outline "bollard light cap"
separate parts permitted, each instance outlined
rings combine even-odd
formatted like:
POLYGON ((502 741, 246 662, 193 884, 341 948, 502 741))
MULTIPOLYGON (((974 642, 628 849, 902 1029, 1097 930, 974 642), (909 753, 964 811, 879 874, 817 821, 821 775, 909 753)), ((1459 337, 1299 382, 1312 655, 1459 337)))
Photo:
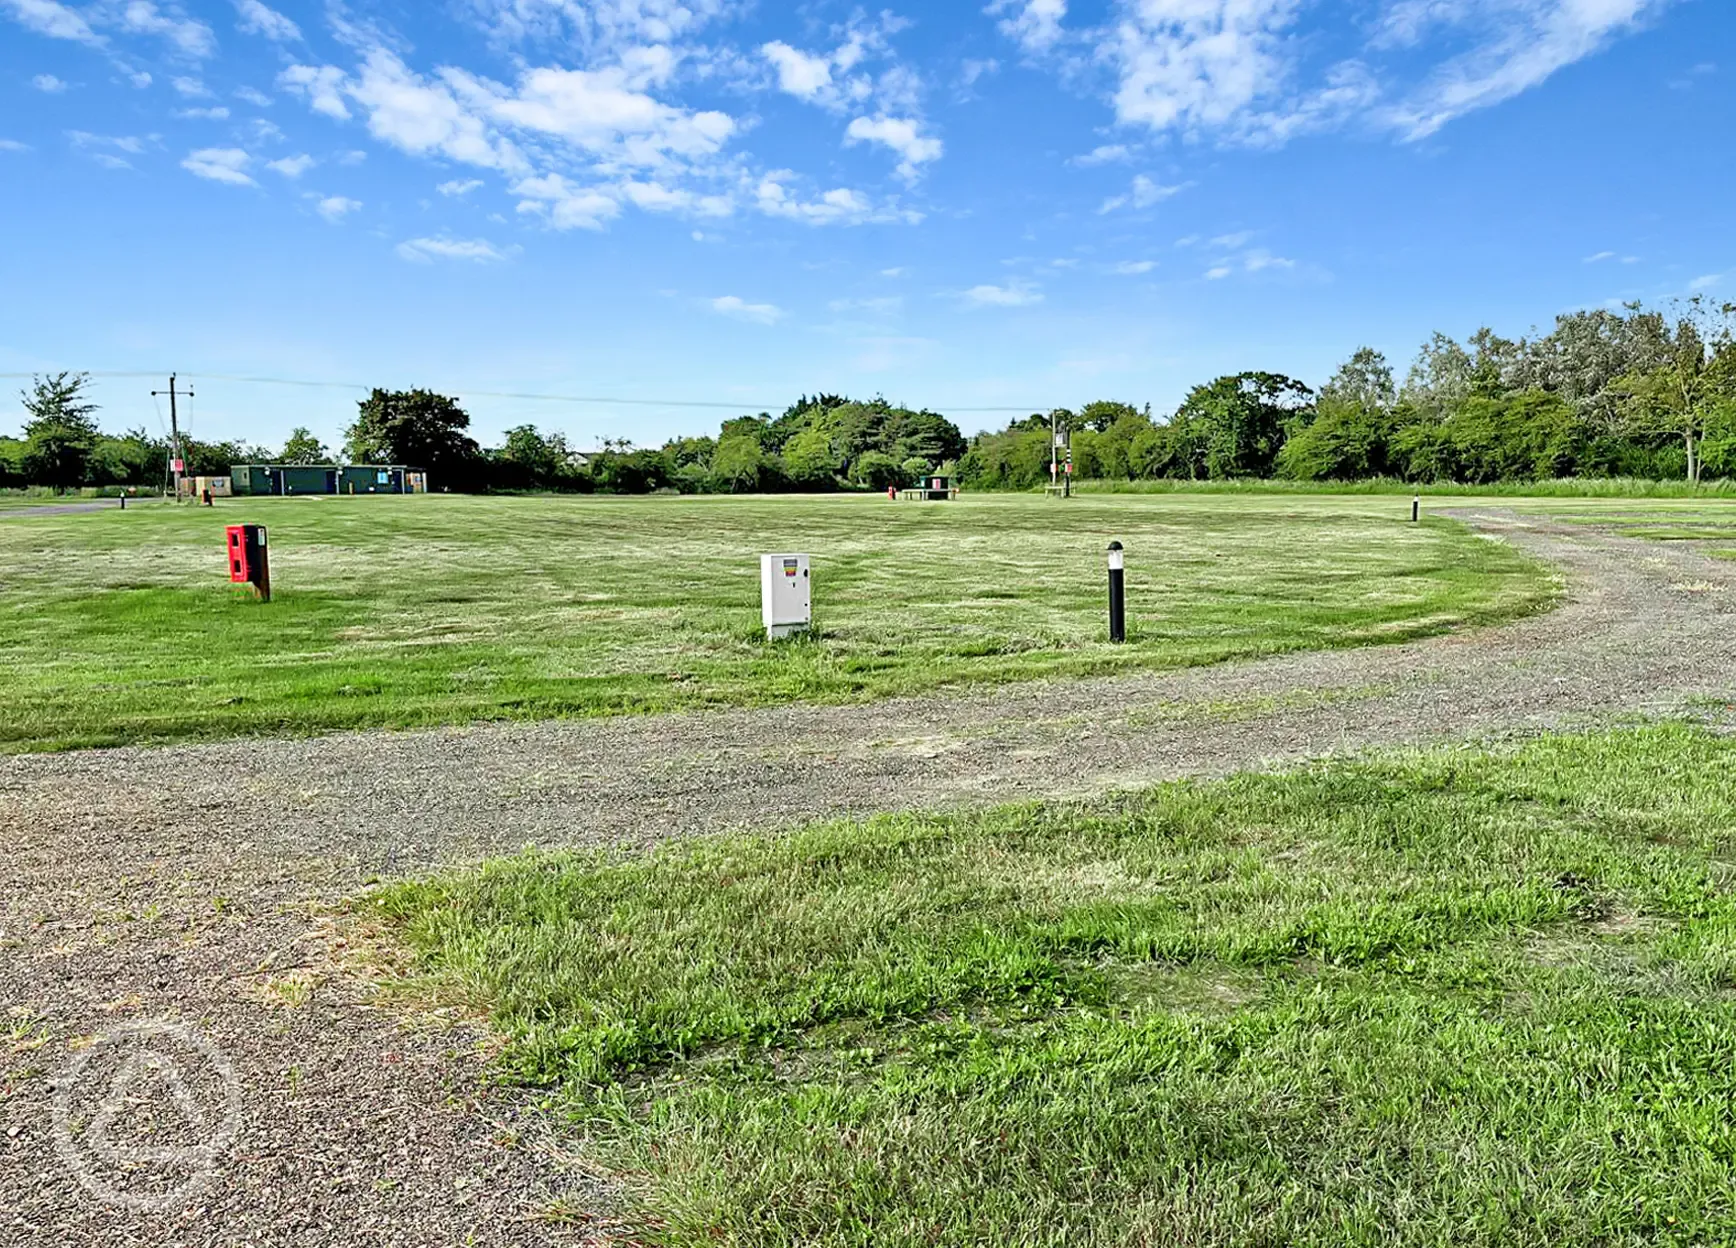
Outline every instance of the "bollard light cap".
POLYGON ((1117 540, 1112 540, 1109 544, 1107 549, 1111 551, 1119 551, 1124 549, 1122 544, 1117 540))

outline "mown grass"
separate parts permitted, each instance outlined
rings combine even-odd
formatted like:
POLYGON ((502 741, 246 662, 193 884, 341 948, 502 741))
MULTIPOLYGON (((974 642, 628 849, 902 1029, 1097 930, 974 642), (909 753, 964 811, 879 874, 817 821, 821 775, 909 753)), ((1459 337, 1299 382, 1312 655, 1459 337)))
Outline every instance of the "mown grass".
POLYGON ((1546 605, 1555 590, 1545 570, 1442 519, 1411 526, 1407 509, 1361 499, 969 497, 955 504, 921 506, 870 498, 423 498, 227 500, 215 508, 158 506, 55 517, 16 515, 0 522, 0 750, 32 750, 264 733, 669 710, 703 705, 852 700, 926 691, 940 685, 1176 667, 1280 651, 1392 641, 1511 617, 1546 605), (817 639, 768 645, 759 624, 757 555, 795 549, 813 555, 817 639), (244 520, 268 524, 275 600, 263 606, 227 584, 222 526, 244 520), (1129 547, 1129 645, 1110 646, 1105 635, 1104 546, 1114 537, 1129 547))
POLYGON ((488 1010, 506 1038, 507 1077, 542 1089, 628 1186, 634 1233, 665 1245, 1324 1245, 1707 1244, 1736 1240, 1736 744, 1701 730, 1665 725, 1481 751, 1454 750, 1161 788, 1129 799, 827 824, 791 835, 710 839, 631 858, 592 853, 528 856, 381 890, 366 903, 416 950, 428 982, 488 1010))
POLYGON ((1625 478, 1561 478, 1545 480, 1466 484, 1450 482, 1408 482, 1392 478, 1374 478, 1356 481, 1318 481, 1300 482, 1245 478, 1218 480, 1136 480, 1087 479, 1075 482, 1075 491, 1087 494, 1182 494, 1409 495, 1488 498, 1687 499, 1736 499, 1736 480, 1722 479, 1694 482, 1625 478))

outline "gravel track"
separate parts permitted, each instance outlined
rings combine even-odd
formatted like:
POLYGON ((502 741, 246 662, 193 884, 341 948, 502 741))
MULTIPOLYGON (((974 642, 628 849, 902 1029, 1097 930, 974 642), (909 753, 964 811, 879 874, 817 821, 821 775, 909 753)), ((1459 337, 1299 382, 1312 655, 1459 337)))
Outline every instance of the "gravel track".
MULTIPOLYGON (((1522 732, 1672 711, 1731 692, 1736 648, 1736 569, 1685 544, 1641 543, 1591 528, 1498 511, 1449 513, 1560 568, 1569 590, 1560 610, 1507 625, 1397 646, 1279 656, 1169 674, 1013 686, 848 707, 813 706, 96 751, 0 759, 0 807, 8 842, 0 864, 0 1245, 514 1245, 606 1239, 608 1190, 522 1100, 488 1088, 486 1035, 469 1023, 415 1029, 368 1003, 341 933, 317 911, 373 879, 536 844, 637 843, 748 824, 771 827, 834 814, 1086 794, 1372 747, 1522 732), (90 1198, 56 1150, 51 1125, 57 1095, 95 1139, 93 1110, 128 1047, 98 1045, 78 1080, 64 1077, 84 1038, 136 1018, 192 1024, 234 1063, 240 1128, 206 1190, 172 1212, 128 1213, 90 1198), (543 1216, 553 1200, 577 1214, 556 1223, 543 1216)), ((182 1046, 191 1109, 143 1092, 123 1115, 127 1146, 207 1139, 222 1104, 215 1072, 182 1046)), ((121 1192, 147 1195, 182 1173, 160 1159, 128 1174, 93 1147, 89 1167, 121 1192)))

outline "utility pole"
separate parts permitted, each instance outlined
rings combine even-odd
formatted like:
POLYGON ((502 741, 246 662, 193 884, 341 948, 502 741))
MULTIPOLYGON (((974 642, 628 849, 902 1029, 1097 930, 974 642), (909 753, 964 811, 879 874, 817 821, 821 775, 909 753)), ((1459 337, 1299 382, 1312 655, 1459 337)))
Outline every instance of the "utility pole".
POLYGON ((1060 446, 1060 440, 1058 430, 1058 414, 1057 409, 1052 409, 1050 418, 1051 478, 1051 492, 1058 485, 1060 446))
POLYGON ((180 495, 179 487, 184 465, 178 427, 177 398, 182 395, 189 398, 195 397, 192 390, 176 391, 176 374, 171 374, 168 391, 164 392, 152 391, 152 396, 157 397, 166 393, 170 400, 171 424, 171 469, 173 485, 173 498, 178 503, 180 495))

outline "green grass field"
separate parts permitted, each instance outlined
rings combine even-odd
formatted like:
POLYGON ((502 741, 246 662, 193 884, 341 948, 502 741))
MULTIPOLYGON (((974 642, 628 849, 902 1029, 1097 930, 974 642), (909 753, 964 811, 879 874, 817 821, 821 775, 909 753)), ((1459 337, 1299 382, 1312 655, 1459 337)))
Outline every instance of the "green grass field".
POLYGON ((672 846, 647 857, 530 856, 427 882, 388 886, 367 904, 419 952, 426 989, 488 1011, 508 1038, 504 1069, 572 1118, 627 1186, 637 1233, 665 1245, 1399 1245, 1724 1244, 1736 1238, 1736 742, 1678 725, 1477 751, 1452 750, 1165 788, 1112 802, 828 824, 785 838, 730 837, 672 846))
POLYGON ((923 691, 943 682, 992 682, 1176 667, 1289 650, 1394 641, 1507 618, 1546 606, 1554 590, 1547 572, 1445 520, 1408 524, 1408 499, 1201 495, 1076 497, 976 496, 946 505, 895 504, 878 497, 236 499, 213 508, 154 506, 59 517, 15 515, 0 522, 0 750, 14 751, 228 736, 815 700, 841 701, 923 691), (795 549, 813 555, 818 639, 768 645, 759 626, 757 555, 795 549), (222 528, 245 519, 269 525, 276 600, 263 606, 227 584, 222 528), (1119 648, 1106 643, 1104 546, 1113 537, 1128 546, 1130 641, 1119 648))

